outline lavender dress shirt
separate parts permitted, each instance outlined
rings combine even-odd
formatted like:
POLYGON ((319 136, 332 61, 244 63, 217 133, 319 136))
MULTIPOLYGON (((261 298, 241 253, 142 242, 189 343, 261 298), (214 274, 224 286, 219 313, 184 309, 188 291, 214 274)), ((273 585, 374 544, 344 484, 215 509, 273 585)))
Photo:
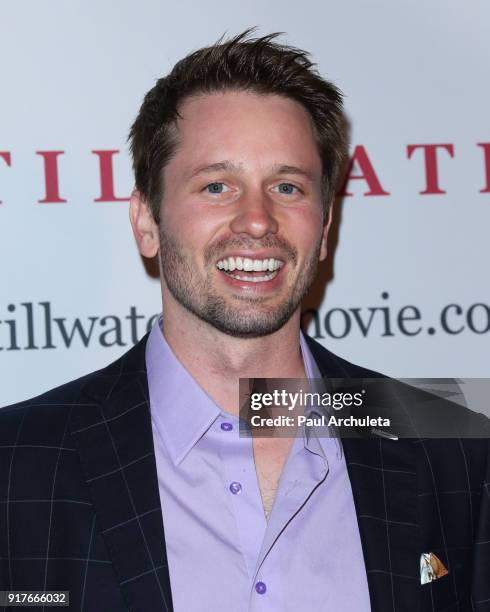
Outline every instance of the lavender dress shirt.
MULTIPOLYGON (((146 354, 153 436, 174 608, 176 612, 307 612, 312 611, 363 612, 371 610, 364 562, 350 482, 339 439, 318 436, 314 427, 305 428, 294 441, 280 479, 273 508, 268 522, 265 517, 253 457, 252 439, 238 436, 238 418, 221 410, 192 377, 172 352, 161 331, 161 318, 150 333, 146 354)), ((320 372, 301 334, 300 345, 308 378, 320 378, 320 372)))

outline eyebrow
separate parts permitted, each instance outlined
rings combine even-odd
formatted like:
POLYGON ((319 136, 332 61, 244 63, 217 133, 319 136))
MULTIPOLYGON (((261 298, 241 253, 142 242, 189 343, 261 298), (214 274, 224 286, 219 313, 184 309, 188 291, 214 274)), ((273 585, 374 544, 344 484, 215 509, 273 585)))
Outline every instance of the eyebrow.
POLYGON ((287 165, 279 165, 274 167, 274 173, 279 174, 288 174, 299 175, 303 176, 309 180, 313 182, 314 178, 313 174, 307 170, 303 168, 295 166, 287 165))
MULTIPOLYGON (((219 162, 200 167, 190 173, 190 178, 193 178, 202 174, 207 174, 215 172, 224 171, 239 173, 243 173, 243 166, 240 164, 236 164, 228 160, 219 162)), ((314 181, 314 177, 312 173, 305 169, 297 166, 282 164, 277 164, 272 167, 273 174, 287 174, 300 175, 312 182, 314 181)))
POLYGON ((234 164, 234 163, 228 160, 223 161, 219 162, 200 167, 190 173, 190 178, 193 178, 201 174, 207 174, 215 172, 224 171, 235 172, 239 173, 243 171, 243 169, 241 165, 234 164))

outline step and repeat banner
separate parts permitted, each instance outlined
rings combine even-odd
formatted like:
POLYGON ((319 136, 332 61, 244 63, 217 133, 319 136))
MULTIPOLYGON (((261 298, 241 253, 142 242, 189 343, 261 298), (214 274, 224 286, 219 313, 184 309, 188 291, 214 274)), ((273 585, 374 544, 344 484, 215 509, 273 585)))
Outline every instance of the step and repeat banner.
POLYGON ((490 9, 488 2, 425 1, 283 1, 237 3, 222 0, 173 3, 160 0, 39 3, 32 1, 2 3, 0 26, 1 85, 0 142, 0 406, 24 399, 101 367, 118 357, 146 333, 161 309, 159 280, 137 252, 128 221, 128 200, 133 184, 126 137, 146 91, 187 52, 257 25, 259 34, 281 31, 286 42, 310 51, 320 71, 343 91, 350 127, 351 157, 343 196, 336 205, 328 261, 320 267, 318 281, 304 305, 303 327, 329 349, 354 362, 396 377, 488 377, 490 373, 490 96, 488 28, 490 9))

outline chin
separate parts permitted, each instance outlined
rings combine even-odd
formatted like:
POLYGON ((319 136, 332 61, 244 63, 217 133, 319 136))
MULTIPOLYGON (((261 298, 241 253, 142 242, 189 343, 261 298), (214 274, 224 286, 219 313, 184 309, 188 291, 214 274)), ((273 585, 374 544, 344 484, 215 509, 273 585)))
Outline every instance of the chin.
POLYGON ((289 309, 281 315, 283 316, 277 316, 277 309, 274 316, 265 316, 259 319, 257 318, 253 319, 249 318, 245 315, 242 317, 237 317, 237 313, 233 313, 231 317, 210 317, 206 319, 208 323, 220 331, 230 336, 240 338, 258 338, 273 334, 282 328, 291 318, 295 310, 289 311, 289 309))

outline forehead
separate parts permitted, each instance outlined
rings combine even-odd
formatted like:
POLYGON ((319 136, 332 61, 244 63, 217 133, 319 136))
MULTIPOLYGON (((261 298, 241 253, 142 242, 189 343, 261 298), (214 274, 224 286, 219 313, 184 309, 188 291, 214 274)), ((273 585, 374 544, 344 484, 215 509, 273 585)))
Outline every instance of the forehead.
POLYGON ((312 173, 321 173, 321 164, 312 121, 310 115, 302 105, 292 99, 277 95, 255 93, 247 91, 229 91, 222 93, 206 94, 188 98, 179 109, 180 117, 177 122, 178 146, 176 156, 168 163, 168 171, 179 169, 183 171, 196 164, 213 163, 226 159, 246 168, 274 166, 281 164, 308 166, 312 173))

